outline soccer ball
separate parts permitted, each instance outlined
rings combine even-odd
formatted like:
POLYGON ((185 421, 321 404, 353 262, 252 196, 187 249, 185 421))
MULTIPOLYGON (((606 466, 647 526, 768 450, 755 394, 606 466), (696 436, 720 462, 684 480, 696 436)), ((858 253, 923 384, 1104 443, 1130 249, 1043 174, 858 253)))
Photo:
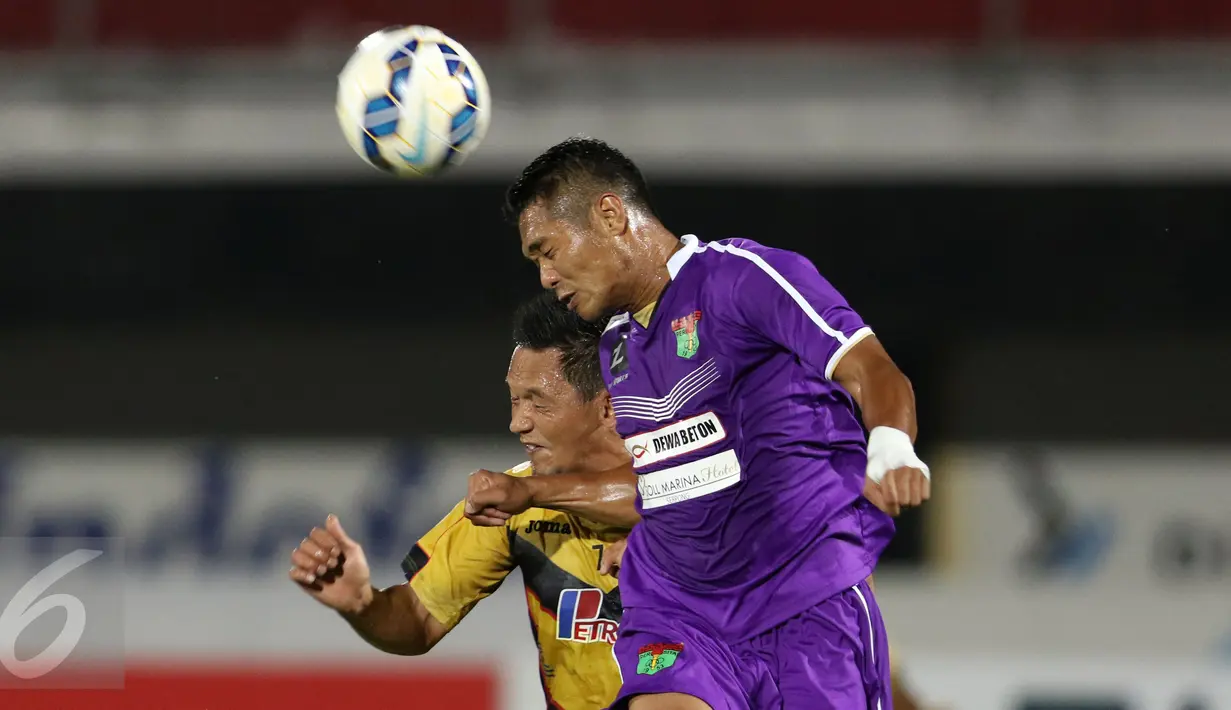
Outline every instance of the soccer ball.
POLYGON ((339 75, 336 109, 340 127, 353 150, 370 165, 394 175, 412 177, 432 175, 460 163, 479 146, 489 126, 491 99, 486 79, 478 63, 463 46, 436 29, 424 25, 383 29, 363 39, 339 75))

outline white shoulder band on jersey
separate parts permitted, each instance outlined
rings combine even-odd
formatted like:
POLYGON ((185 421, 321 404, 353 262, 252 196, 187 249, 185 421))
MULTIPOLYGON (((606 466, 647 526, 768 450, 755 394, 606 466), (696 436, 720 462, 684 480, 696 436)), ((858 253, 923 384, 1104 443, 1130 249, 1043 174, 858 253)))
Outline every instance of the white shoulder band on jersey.
POLYGON ((909 435, 898 429, 886 426, 873 427, 869 434, 867 450, 868 456, 867 477, 874 482, 879 483, 889 471, 904 467, 918 468, 930 481, 930 469, 916 454, 909 435))

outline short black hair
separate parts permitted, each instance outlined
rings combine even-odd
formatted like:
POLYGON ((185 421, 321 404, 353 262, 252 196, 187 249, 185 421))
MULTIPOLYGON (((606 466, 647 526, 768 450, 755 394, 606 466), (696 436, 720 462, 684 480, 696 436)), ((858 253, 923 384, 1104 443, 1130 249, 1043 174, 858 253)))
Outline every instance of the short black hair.
POLYGON ((587 402, 591 401, 605 389, 599 362, 599 341, 605 325, 588 322, 569 309, 550 292, 546 291, 520 305, 514 316, 513 339, 515 346, 538 350, 559 349, 562 373, 566 380, 587 402))
POLYGON ((530 163, 506 192, 504 214, 509 221, 516 224, 524 210, 539 199, 553 199, 565 184, 597 190, 617 192, 626 202, 653 213, 650 203, 648 187, 639 169, 630 159, 617 149, 600 140, 583 137, 574 137, 550 147, 530 163))

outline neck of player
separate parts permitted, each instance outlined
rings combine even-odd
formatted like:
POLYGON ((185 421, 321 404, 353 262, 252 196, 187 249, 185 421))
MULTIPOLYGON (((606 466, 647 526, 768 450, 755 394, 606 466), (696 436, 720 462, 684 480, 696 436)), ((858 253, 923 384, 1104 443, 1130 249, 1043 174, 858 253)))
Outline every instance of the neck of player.
POLYGON ((601 426, 589 433, 583 450, 587 452, 576 465, 566 467, 563 473, 588 473, 606 471, 621 467, 631 460, 622 438, 611 429, 601 426))
POLYGON ((670 258, 682 248, 681 240, 659 223, 653 222, 636 231, 635 236, 637 260, 629 271, 629 303, 627 309, 630 313, 636 313, 658 300, 662 292, 672 280, 667 265, 670 258))

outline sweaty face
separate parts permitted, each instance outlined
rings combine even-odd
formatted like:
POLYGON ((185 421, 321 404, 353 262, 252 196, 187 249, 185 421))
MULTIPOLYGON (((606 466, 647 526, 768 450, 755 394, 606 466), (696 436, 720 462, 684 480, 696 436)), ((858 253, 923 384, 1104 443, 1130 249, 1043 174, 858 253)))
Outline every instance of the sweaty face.
POLYGON ((551 290, 574 311, 587 320, 597 320, 615 306, 613 292, 627 268, 620 256, 615 242, 594 219, 587 218, 580 224, 553 215, 541 201, 526 208, 519 220, 523 254, 538 266, 542 287, 551 290))
POLYGON ((553 349, 539 351, 520 347, 515 350, 510 363, 507 379, 511 400, 510 430, 521 438, 536 474, 551 474, 581 469, 587 454, 603 436, 611 433, 603 430, 603 400, 601 396, 588 403, 566 380, 560 370, 559 350, 553 349))

